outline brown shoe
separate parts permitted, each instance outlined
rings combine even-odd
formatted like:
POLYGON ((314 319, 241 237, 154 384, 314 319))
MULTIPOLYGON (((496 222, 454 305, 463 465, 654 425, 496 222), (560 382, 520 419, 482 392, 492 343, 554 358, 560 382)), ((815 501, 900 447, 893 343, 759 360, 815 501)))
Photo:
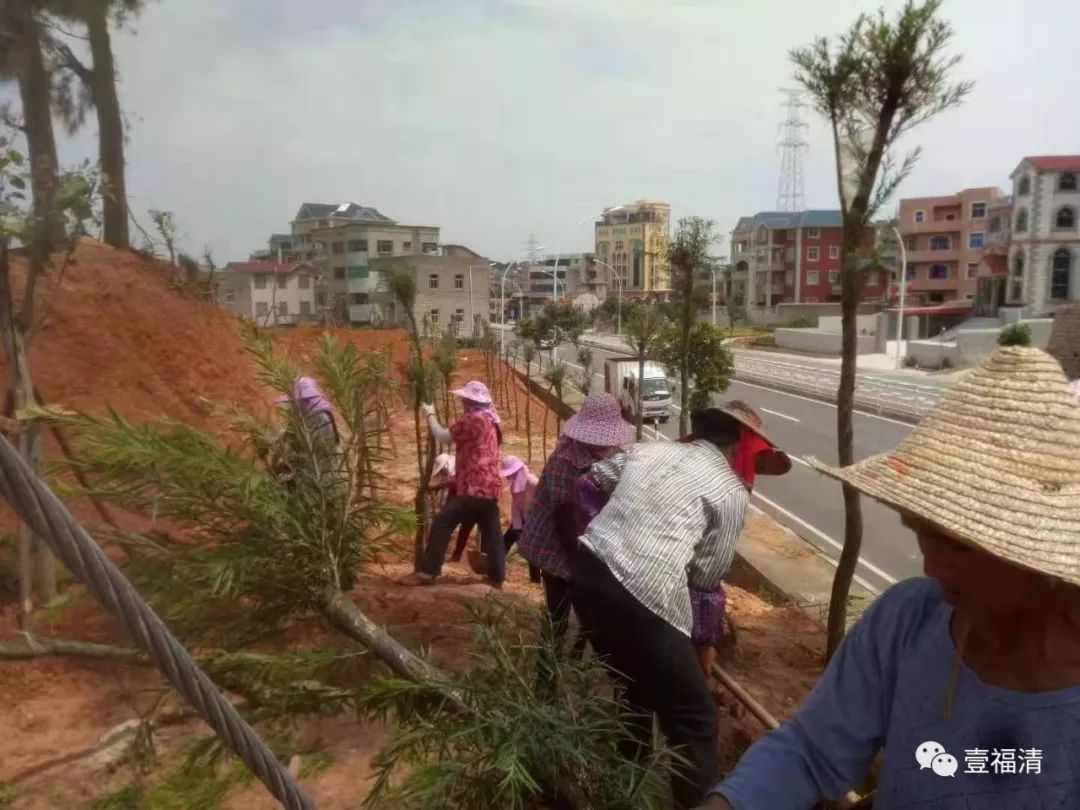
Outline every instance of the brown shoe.
POLYGON ((414 572, 398 580, 399 585, 414 587, 417 586, 430 586, 435 584, 436 578, 430 575, 424 574, 420 572, 414 572))

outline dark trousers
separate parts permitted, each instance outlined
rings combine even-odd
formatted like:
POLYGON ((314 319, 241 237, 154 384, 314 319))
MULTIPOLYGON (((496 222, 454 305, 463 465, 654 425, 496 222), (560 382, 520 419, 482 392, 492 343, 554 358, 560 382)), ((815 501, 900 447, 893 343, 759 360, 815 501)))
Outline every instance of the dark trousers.
POLYGON ((710 693, 689 638, 650 611, 622 586, 607 567, 586 549, 580 549, 572 567, 572 595, 574 609, 588 633, 592 644, 622 686, 628 711, 637 716, 633 723, 640 751, 649 744, 653 713, 670 745, 678 750, 687 763, 679 764, 671 785, 677 808, 697 807, 716 782, 718 763, 718 725, 716 705, 710 693))
POLYGON ((465 523, 460 526, 454 548, 451 557, 451 561, 459 561, 462 557, 466 549, 471 532, 475 528, 475 524, 471 523, 465 523))
POLYGON ((440 575, 453 530, 461 524, 472 523, 480 527, 481 549, 487 555, 488 579, 494 582, 502 582, 505 577, 505 552, 500 530, 499 506, 497 500, 455 495, 449 498, 432 523, 426 547, 420 568, 423 573, 433 576, 440 575))
MULTIPOLYGON (((511 526, 505 532, 503 536, 505 552, 508 555, 513 546, 519 538, 521 533, 521 529, 511 526)), ((529 561, 528 568, 529 566, 530 581, 537 583, 541 582, 541 572, 538 566, 529 561)))

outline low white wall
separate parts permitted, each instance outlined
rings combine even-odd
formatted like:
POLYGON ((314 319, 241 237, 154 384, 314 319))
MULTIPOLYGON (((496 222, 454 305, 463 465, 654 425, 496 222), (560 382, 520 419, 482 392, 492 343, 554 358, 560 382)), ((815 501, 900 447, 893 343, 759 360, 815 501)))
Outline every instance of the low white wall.
MULTIPOLYGON (((777 347, 828 355, 837 356, 841 353, 841 337, 839 333, 828 332, 818 329, 790 329, 780 328, 774 332, 777 347)), ((871 335, 857 335, 857 354, 867 354, 876 352, 876 338, 871 335)))
MULTIPOLYGON (((856 329, 860 334, 864 332, 869 335, 876 334, 878 327, 878 314, 866 314, 864 315, 856 315, 856 329)), ((835 333, 839 334, 842 330, 842 318, 838 315, 824 315, 818 317, 818 329, 821 331, 835 333)))
MULTIPOLYGON (((955 340, 943 342, 932 339, 907 342, 906 356, 914 358, 920 368, 936 369, 941 367, 943 356, 954 367, 977 365, 997 349, 997 341, 1001 331, 998 327, 989 329, 962 329, 957 332, 955 340)), ((1048 345, 1053 319, 1034 319, 1022 321, 1031 328, 1033 347, 1045 349, 1048 345)))

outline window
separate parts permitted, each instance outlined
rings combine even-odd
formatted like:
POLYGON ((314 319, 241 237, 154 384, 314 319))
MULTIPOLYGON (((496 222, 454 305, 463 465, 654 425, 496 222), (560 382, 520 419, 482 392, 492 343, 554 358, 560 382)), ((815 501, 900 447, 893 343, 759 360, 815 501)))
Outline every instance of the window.
POLYGON ((1026 209, 1020 209, 1016 215, 1015 227, 1014 229, 1016 233, 1026 233, 1028 229, 1028 215, 1026 209))
POLYGON ((1001 230, 1001 216, 996 215, 990 219, 989 226, 989 232, 993 234, 999 233, 1001 230))
POLYGON ((820 238, 820 228, 807 228, 807 238, 812 239, 816 239, 820 238))
POLYGON ((930 266, 928 276, 930 279, 945 280, 950 277, 949 269, 947 265, 941 264, 934 264, 930 266))
POLYGON ((370 303, 370 298, 368 294, 364 293, 350 293, 350 305, 366 305, 370 303))
POLYGON ((839 270, 829 270, 828 273, 828 279, 830 284, 837 284, 839 281, 839 270))
POLYGON ((829 247, 829 259, 840 259, 840 247, 834 245, 829 247))
POLYGON ((906 250, 911 251, 916 250, 917 246, 917 239, 914 237, 909 237, 905 239, 905 244, 906 250))
POLYGON ((433 290, 437 290, 439 287, 439 278, 437 274, 430 274, 428 278, 429 289, 433 290))
POLYGON ((256 317, 264 317, 268 315, 269 311, 269 306, 267 302, 258 302, 256 305, 256 317))
POLYGON ((933 251, 949 250, 951 245, 951 241, 949 236, 939 235, 931 238, 930 243, 930 250, 933 251))
POLYGON ((324 228, 328 226, 328 220, 324 219, 321 219, 317 221, 317 227, 320 228, 324 228))
POLYGON ((916 279, 916 267, 910 264, 906 266, 906 281, 912 281, 916 279))
POLYGON ((819 284, 819 271, 815 270, 807 271, 807 286, 813 286, 819 284))
POLYGON ((277 312, 279 316, 288 316, 288 301, 280 301, 277 306, 277 312))
POLYGON ((297 278, 297 285, 298 289, 310 289, 310 276, 307 274, 299 274, 297 278))
POLYGON ((357 266, 349 266, 347 269, 347 275, 349 279, 368 279, 370 272, 367 267, 357 266))
POLYGON ((986 218, 986 202, 976 202, 971 204, 971 218, 976 219, 986 218))
POLYGON ((809 247, 807 250, 807 261, 818 261, 820 258, 820 249, 817 247, 809 247))
POLYGON ((956 217, 956 215, 952 213, 948 213, 945 217, 946 222, 947 221, 955 221, 956 217))
POLYGON ((923 223, 925 220, 925 211, 917 210, 914 215, 915 223, 923 223))
POLYGON ((1066 173, 1059 176, 1058 190, 1065 191, 1073 191, 1077 190, 1077 178, 1076 174, 1070 173, 1066 173))
POLYGON ((278 289, 287 289, 288 283, 288 276, 284 274, 277 274, 276 279, 278 289))
POLYGON ((429 321, 432 326, 438 326, 440 322, 440 311, 437 309, 432 309, 429 313, 429 321))
POLYGON ((1030 194, 1031 190, 1031 182, 1030 177, 1024 176, 1019 180, 1017 188, 1017 194, 1021 196, 1030 194))
POLYGON ((1062 230, 1068 229, 1069 230, 1075 229, 1076 225, 1076 214, 1075 209, 1066 206, 1059 209, 1055 216, 1055 229, 1062 230))
POLYGON ((423 242, 421 247, 422 253, 428 254, 437 252, 437 243, 433 242, 423 242))
POLYGON ((411 249, 411 241, 405 241, 402 243, 402 247, 403 251, 410 251, 411 249))
POLYGON ((224 291, 224 299, 225 303, 229 304, 234 303, 235 299, 235 290, 231 287, 226 287, 224 291))
POLYGON ((966 279, 976 279, 978 272, 978 263, 967 263, 967 272, 966 279))
POLYGON ((969 234, 969 249, 981 249, 984 244, 984 234, 980 232, 974 232, 969 234))
POLYGON ((345 241, 333 241, 331 244, 331 253, 334 255, 343 255, 345 252, 345 241))
POLYGON ((624 248, 624 242, 622 241, 616 241, 615 246, 615 250, 623 250, 624 248))
POLYGON ((356 239, 348 241, 348 252, 367 252, 368 248, 368 243, 366 239, 356 239))
POLYGON ((459 308, 455 310, 454 316, 454 320, 461 324, 464 320, 465 314, 464 309, 459 308))
POLYGON ((306 301, 301 301, 299 307, 300 307, 299 312, 301 316, 311 316, 312 312, 312 305, 310 301, 304 300, 306 301))
POLYGON ((1024 256, 1017 252, 1013 262, 1013 275, 1011 281, 1009 292, 1009 299, 1011 303, 1017 303, 1022 300, 1023 292, 1024 256))
POLYGON ((335 267, 333 272, 334 274, 334 279, 339 280, 344 280, 346 277, 346 269, 343 265, 339 267, 335 267))
POLYGON ((254 289, 265 289, 267 285, 266 282, 267 280, 265 275, 254 275, 254 289))
POLYGON ((379 255, 388 254, 392 254, 393 250, 393 240, 377 240, 377 251, 379 255))
POLYGON ((1072 256, 1068 249, 1062 248, 1053 253, 1050 284, 1050 299, 1055 300, 1069 300, 1070 288, 1072 261, 1072 256))
POLYGON ((464 275, 460 274, 456 274, 454 277, 454 289, 460 290, 464 288, 464 275))

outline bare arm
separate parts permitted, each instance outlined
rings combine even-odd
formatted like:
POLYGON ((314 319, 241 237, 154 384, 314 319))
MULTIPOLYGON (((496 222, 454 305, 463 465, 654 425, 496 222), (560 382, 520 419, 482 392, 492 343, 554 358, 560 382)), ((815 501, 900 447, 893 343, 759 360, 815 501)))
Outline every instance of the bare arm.
POLYGON ((431 433, 435 440, 442 444, 448 444, 452 443, 452 435, 450 430, 444 427, 438 422, 437 417, 433 414, 428 414, 428 426, 431 433))

